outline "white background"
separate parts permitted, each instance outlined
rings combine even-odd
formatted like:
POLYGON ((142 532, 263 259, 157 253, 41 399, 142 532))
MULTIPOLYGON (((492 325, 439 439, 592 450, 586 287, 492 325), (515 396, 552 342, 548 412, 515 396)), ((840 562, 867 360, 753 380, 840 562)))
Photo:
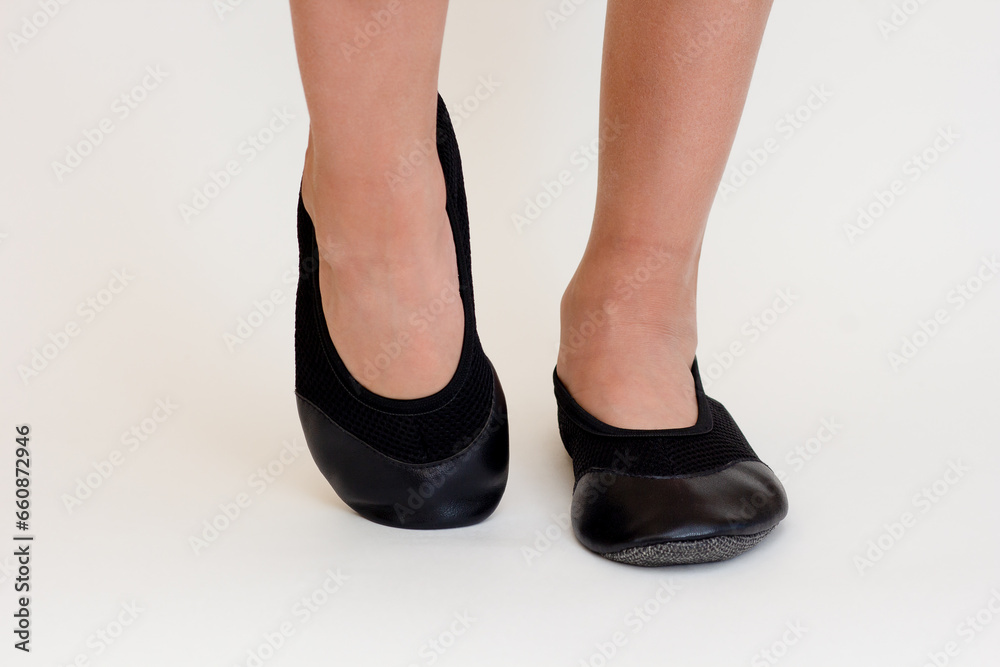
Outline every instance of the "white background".
POLYGON ((1000 618, 986 604, 1000 610, 997 402, 1000 279, 975 283, 982 262, 1000 251, 996 198, 1000 5, 981 1, 905 3, 913 15, 887 36, 877 25, 894 11, 888 0, 776 3, 726 177, 744 184, 714 205, 701 266, 699 358, 712 394, 730 408, 762 458, 785 475, 791 513, 762 545, 729 563, 655 570, 619 565, 589 554, 558 524, 570 501, 573 472, 558 437, 550 377, 556 353, 558 299, 583 249, 594 199, 597 165, 574 172, 574 184, 519 233, 511 221, 573 157, 579 146, 595 138, 604 3, 588 0, 553 29, 545 14, 557 1, 455 2, 450 10, 440 87, 455 116, 466 169, 481 337, 503 380, 511 410, 511 481, 498 511, 479 527, 439 532, 407 532, 362 521, 339 501, 306 454, 298 454, 260 494, 252 475, 278 458, 286 441, 303 445, 293 397, 293 287, 282 276, 295 267, 294 213, 308 123, 285 2, 245 1, 221 18, 210 2, 72 1, 17 49, 9 40, 38 9, 37 0, 7 0, 0 15, 0 306, 0 435, 6 454, 0 494, 0 538, 12 546, 14 426, 32 425, 33 653, 12 650, 12 547, 1 547, 3 665, 253 665, 248 656, 287 621, 294 632, 265 665, 765 665, 761 651, 772 646, 784 665, 921 665, 954 641, 950 665, 994 665, 1000 655, 1000 618), (230 159, 242 170, 189 224, 178 211, 230 159), (52 167, 106 117, 115 129, 61 181, 52 167), (223 338, 275 289, 282 301, 245 342, 230 351, 223 338), (242 492, 252 502, 197 555, 189 540, 242 492), (904 192, 852 243, 844 229, 897 178, 904 192), (296 116, 252 162, 238 147, 267 124, 275 108, 296 116), (148 65, 168 74, 124 120, 111 109, 115 100, 141 82, 148 65), (944 128, 959 136, 916 181, 903 169, 944 128), (77 308, 122 270, 135 277, 89 322, 77 308), (152 415, 158 398, 180 406, 131 452, 120 438, 152 415), (796 295, 791 307, 752 342, 742 326, 766 314, 779 289, 796 295), (897 369, 889 361, 939 308, 948 319, 897 369), (123 458, 83 502, 68 510, 65 501, 117 449, 123 458), (306 621, 296 603, 321 587, 330 569, 346 578, 306 621), (95 639, 129 602, 143 611, 108 647, 95 639), (793 453, 816 436, 825 418, 838 424, 837 433, 800 464, 793 453), (914 498, 944 476, 951 463, 968 469, 929 501, 914 498), (743 162, 771 136, 781 146, 758 168, 743 162), (796 110, 808 120, 789 138, 775 124, 796 110), (820 85, 833 95, 815 111, 798 109, 820 85), (482 76, 501 83, 485 100, 469 100, 482 76), (71 321, 81 328, 61 349, 45 348, 71 321), (53 356, 36 376, 21 378, 36 351, 53 356), (680 589, 666 604, 654 597, 667 577, 680 589), (895 538, 887 531, 906 511, 916 522, 895 538), (625 641, 608 661, 599 651, 620 632, 625 641), (746 351, 724 367, 723 352, 736 340, 746 351), (788 623, 805 629, 793 644, 782 644, 788 623), (980 289, 959 309, 956 286, 980 289), (959 625, 982 610, 980 632, 959 625), (653 610, 640 622, 633 609, 653 610))

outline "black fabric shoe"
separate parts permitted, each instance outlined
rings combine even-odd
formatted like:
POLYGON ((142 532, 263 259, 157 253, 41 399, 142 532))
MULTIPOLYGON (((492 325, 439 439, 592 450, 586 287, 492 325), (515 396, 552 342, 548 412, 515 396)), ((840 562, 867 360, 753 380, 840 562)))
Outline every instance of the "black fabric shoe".
POLYGON ((318 277, 319 257, 314 226, 299 197, 298 211, 299 273, 295 319, 295 388, 299 415, 309 449, 318 467, 344 502, 368 520, 391 526, 420 529, 446 528, 474 524, 487 518, 496 508, 505 488, 508 472, 508 430, 505 398, 497 375, 481 347, 476 328, 471 269, 470 234, 461 163, 455 134, 442 98, 438 97, 437 148, 447 187, 446 210, 451 223, 458 262, 459 292, 464 306, 465 328, 461 356, 455 374, 446 386, 431 396, 409 400, 389 399, 367 390, 348 372, 330 338, 322 308, 318 277))
POLYGON ((724 406, 705 395, 695 359, 691 369, 694 378, 699 412, 695 426, 660 430, 622 429, 598 420, 579 405, 553 371, 560 435, 573 461, 575 480, 571 514, 575 535, 586 548, 609 559, 633 565, 650 566, 712 562, 731 558, 755 546, 787 515, 787 498, 780 482, 768 466, 761 462, 724 406))

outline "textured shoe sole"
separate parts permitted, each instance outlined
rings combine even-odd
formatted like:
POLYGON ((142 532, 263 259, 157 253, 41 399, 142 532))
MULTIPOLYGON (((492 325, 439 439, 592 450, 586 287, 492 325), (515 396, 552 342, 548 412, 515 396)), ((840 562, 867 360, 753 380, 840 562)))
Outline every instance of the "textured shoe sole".
POLYGON ((745 552, 757 544, 772 531, 773 527, 761 532, 743 536, 723 536, 687 541, 675 541, 625 549, 617 552, 600 554, 608 559, 625 564, 646 567, 655 567, 672 565, 708 563, 730 559, 745 552))

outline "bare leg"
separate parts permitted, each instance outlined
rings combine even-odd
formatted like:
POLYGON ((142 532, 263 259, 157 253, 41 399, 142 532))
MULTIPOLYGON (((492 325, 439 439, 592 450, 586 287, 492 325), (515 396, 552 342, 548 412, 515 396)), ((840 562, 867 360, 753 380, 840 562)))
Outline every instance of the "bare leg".
POLYGON ((707 217, 731 149, 771 4, 770 0, 609 0, 604 48, 600 114, 602 126, 621 130, 608 133, 599 158, 598 196, 591 234, 584 256, 562 299, 561 311, 562 333, 557 373, 582 407, 599 419, 616 426, 641 429, 685 427, 696 423, 697 409, 690 370, 697 344, 695 303, 698 263, 707 217), (691 37, 706 31, 706 23, 719 27, 711 41, 692 57, 684 53, 691 37))
POLYGON ((447 0, 393 3, 382 0, 291 0, 296 47, 310 116, 310 132, 302 184, 303 201, 314 222, 321 253, 320 278, 323 306, 331 337, 350 373, 368 389, 391 398, 413 398, 428 395, 445 386, 455 372, 461 351, 464 316, 457 290, 458 281, 455 248, 445 208, 445 185, 436 150, 436 95, 447 0), (447 305, 428 327, 418 313, 436 301, 447 305), (400 169, 401 157, 429 150, 423 160, 408 162, 414 173, 400 169), (394 358, 384 353, 399 350, 394 358))

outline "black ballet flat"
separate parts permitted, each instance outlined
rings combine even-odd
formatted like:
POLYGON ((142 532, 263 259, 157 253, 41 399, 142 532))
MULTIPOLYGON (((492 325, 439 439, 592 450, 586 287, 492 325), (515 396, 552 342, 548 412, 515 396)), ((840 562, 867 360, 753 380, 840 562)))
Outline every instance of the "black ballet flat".
POLYGON ((446 210, 451 223, 458 261, 459 293, 464 306, 465 328, 461 356, 455 374, 445 387, 431 396, 409 400, 388 399, 367 390, 348 372, 330 338, 322 308, 318 278, 319 256, 314 227, 300 196, 298 208, 299 275, 295 321, 295 387, 298 411, 308 447, 320 470, 346 504, 371 521, 395 527, 425 529, 459 527, 483 521, 496 509, 505 488, 508 474, 508 430, 505 397, 493 366, 483 351, 476 328, 471 269, 470 232, 461 163, 455 134, 442 98, 438 97, 437 147, 447 187, 446 210))
POLYGON ((553 371, 560 435, 574 465, 575 482, 571 513, 574 532, 584 547, 608 559, 641 567, 721 561, 739 555, 759 543, 787 514, 787 498, 780 482, 770 468, 761 462, 724 406, 705 395, 695 359, 692 368, 698 404, 698 420, 692 427, 658 430, 624 429, 604 423, 583 410, 553 371))

